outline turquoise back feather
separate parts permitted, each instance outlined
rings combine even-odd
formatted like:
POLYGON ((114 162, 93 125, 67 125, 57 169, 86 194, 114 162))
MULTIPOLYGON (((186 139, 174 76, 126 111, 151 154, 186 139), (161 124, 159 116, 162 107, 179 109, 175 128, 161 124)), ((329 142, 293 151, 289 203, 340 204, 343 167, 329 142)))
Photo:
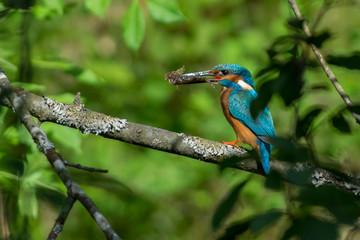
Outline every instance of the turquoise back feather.
POLYGON ((276 133, 271 114, 268 108, 266 107, 259 113, 256 119, 251 116, 250 109, 251 102, 259 96, 255 90, 243 90, 241 86, 227 79, 224 79, 218 82, 226 87, 234 89, 229 95, 228 103, 230 113, 244 125, 248 127, 257 137, 259 146, 261 161, 264 170, 267 175, 270 171, 270 154, 273 148, 270 142, 270 137, 275 137, 276 133))

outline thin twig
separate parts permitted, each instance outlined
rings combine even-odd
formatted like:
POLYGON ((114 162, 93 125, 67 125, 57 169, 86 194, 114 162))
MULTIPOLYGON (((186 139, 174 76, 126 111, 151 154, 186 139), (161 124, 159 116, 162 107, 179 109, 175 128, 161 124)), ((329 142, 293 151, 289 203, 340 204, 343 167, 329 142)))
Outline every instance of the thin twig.
POLYGON ((73 198, 81 202, 98 225, 108 239, 115 240, 120 240, 120 238, 103 215, 96 206, 92 200, 77 183, 72 176, 62 160, 62 156, 57 153, 53 144, 47 137, 45 133, 36 123, 33 119, 22 97, 10 84, 5 74, 0 71, 0 99, 7 98, 12 108, 20 119, 29 132, 37 146, 46 157, 66 187, 69 195, 73 198))
POLYGON ((7 215, 8 214, 6 210, 5 209, 2 192, 0 188, 0 228, 1 236, 0 234, 1 239, 6 240, 10 239, 10 233, 8 224, 7 215))
POLYGON ((104 173, 108 173, 108 170, 104 169, 94 168, 83 166, 79 164, 75 164, 67 161, 65 160, 63 160, 64 164, 67 166, 83 170, 91 172, 97 172, 104 173))
POLYGON ((332 5, 333 5, 334 1, 330 0, 324 0, 324 1, 312 25, 312 27, 311 31, 314 31, 327 11, 329 10, 332 5))
MULTIPOLYGON (((320 51, 314 44, 310 43, 310 45, 314 53, 318 59, 322 67, 335 88, 347 106, 351 106, 353 105, 350 98, 340 84, 324 58, 320 51)), ((311 32, 307 24, 307 20, 304 20, 298 7, 295 0, 288 0, 289 3, 296 17, 299 21, 302 21, 302 27, 306 37, 311 39, 312 35, 311 32)), ((353 112, 351 112, 355 119, 358 124, 360 124, 360 115, 353 112)))
POLYGON ((64 224, 73 206, 76 201, 73 197, 69 196, 68 196, 59 214, 58 218, 57 218, 53 227, 47 239, 48 240, 55 240, 59 235, 62 232, 64 224))

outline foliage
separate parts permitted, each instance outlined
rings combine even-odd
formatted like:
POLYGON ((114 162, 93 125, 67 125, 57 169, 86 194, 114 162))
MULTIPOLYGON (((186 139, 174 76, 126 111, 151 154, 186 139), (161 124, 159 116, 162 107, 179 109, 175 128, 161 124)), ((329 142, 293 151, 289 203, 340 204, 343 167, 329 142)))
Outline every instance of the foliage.
MULTIPOLYGON (((202 1, 149 0, 115 1, 86 0, 82 1, 45 0, 35 1, 14 0, 1 2, 0 27, 0 66, 12 81, 19 79, 26 66, 31 66, 31 73, 26 82, 15 83, 27 89, 70 103, 76 92, 81 92, 86 105, 90 109, 144 124, 200 136, 219 141, 231 139, 235 135, 222 114, 218 99, 219 92, 206 85, 196 85, 174 88, 163 80, 164 73, 174 70, 185 64, 187 71, 205 70, 220 63, 229 62, 241 64, 253 73, 260 96, 251 109, 254 115, 267 104, 270 108, 279 137, 275 141, 276 148, 273 157, 282 161, 305 161, 354 174, 359 171, 359 130, 348 110, 360 113, 358 104, 350 108, 345 107, 315 59, 308 44, 313 43, 320 47, 347 92, 354 100, 360 97, 358 89, 360 36, 359 3, 349 1, 298 1, 302 13, 308 19, 314 35, 311 39, 306 39, 300 27, 302 23, 293 19, 286 1, 275 0, 263 1, 202 1)), ((225 168, 239 161, 234 158, 224 164, 221 171, 215 166, 152 150, 87 135, 50 123, 42 123, 42 127, 67 161, 110 170, 107 176, 91 173, 73 172, 77 179, 123 239, 209 239, 213 238, 226 239, 289 239, 297 235, 300 239, 336 239, 351 236, 356 240, 359 203, 354 196, 335 189, 322 187, 310 189, 303 186, 309 179, 309 174, 290 173, 287 177, 299 186, 286 184, 276 171, 266 178, 225 168)), ((11 110, 1 107, 0 112, 0 197, 4 203, 7 221, 13 239, 44 239, 48 233, 64 200, 65 189, 55 175, 11 110)), ((84 209, 75 204, 60 239, 103 239, 103 235, 84 209)))

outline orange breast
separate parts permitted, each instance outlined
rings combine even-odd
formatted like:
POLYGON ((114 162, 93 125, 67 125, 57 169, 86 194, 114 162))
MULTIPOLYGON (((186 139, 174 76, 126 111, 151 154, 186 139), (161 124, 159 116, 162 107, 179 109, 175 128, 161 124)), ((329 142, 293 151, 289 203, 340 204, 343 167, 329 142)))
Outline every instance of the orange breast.
POLYGON ((220 96, 221 100, 221 104, 223 112, 227 120, 233 128, 236 134, 239 143, 248 144, 254 148, 257 149, 258 147, 257 138, 255 134, 247 127, 244 125, 237 119, 232 116, 229 109, 228 99, 230 92, 231 94, 232 89, 227 88, 223 88, 223 89, 220 96))

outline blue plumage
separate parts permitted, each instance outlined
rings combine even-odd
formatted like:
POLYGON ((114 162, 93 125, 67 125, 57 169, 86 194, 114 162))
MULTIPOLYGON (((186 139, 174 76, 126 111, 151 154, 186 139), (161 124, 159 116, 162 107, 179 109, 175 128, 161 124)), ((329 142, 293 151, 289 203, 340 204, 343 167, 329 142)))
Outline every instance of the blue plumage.
MULTIPOLYGON (((249 71, 241 66, 234 64, 222 64, 213 68, 213 70, 221 71, 225 73, 218 82, 225 87, 225 91, 230 91, 225 101, 230 112, 232 116, 238 120, 249 129, 250 129, 257 138, 257 143, 263 168, 266 174, 269 174, 270 170, 270 166, 269 162, 270 158, 270 154, 273 148, 270 142, 270 137, 275 137, 276 133, 271 114, 267 107, 260 112, 256 120, 252 118, 250 111, 250 104, 258 95, 255 89, 254 81, 249 71), (239 80, 243 80, 247 84, 251 86, 244 85, 239 84, 239 80), (233 78, 235 74, 240 78, 233 78), (243 86, 248 87, 245 90, 243 86)), ((234 124, 231 125, 235 128, 234 124)), ((227 120, 231 123, 231 120, 227 120)))
POLYGON ((234 142, 222 142, 237 147, 239 146, 235 145, 239 142, 248 144, 258 151, 260 156, 262 165, 265 173, 269 175, 270 169, 270 154, 273 148, 271 144, 271 137, 275 137, 276 133, 273 122, 272 117, 268 108, 263 109, 258 115, 256 119, 253 119, 250 112, 250 106, 252 101, 257 98, 258 94, 255 90, 255 83, 249 71, 245 68, 236 64, 221 64, 216 66, 211 70, 194 73, 185 74, 182 76, 209 76, 213 77, 212 82, 216 82, 224 86, 221 92, 221 103, 224 114, 226 118, 235 131, 237 138, 234 142))
POLYGON ((260 156, 262 165, 264 170, 266 174, 269 174, 270 172, 270 166, 269 162, 270 158, 270 154, 273 148, 274 147, 270 144, 266 143, 259 139, 258 138, 259 148, 260 156))
POLYGON ((275 128, 274 127, 272 117, 268 108, 267 107, 262 111, 258 115, 256 120, 253 119, 250 112, 250 105, 253 100, 257 98, 257 94, 255 90, 249 90, 245 91, 241 90, 233 90, 229 96, 229 108, 232 115, 245 125, 249 127, 255 134, 256 136, 261 137, 261 136, 266 137, 268 136, 272 137, 276 136, 275 128))

